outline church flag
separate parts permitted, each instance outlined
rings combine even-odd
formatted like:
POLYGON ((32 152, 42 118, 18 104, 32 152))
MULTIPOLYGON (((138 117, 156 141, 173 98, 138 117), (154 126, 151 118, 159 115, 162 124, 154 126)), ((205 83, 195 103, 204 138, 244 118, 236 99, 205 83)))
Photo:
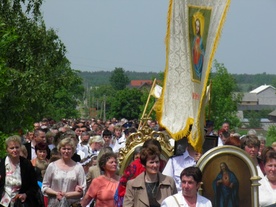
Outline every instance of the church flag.
POLYGON ((150 94, 154 97, 158 99, 159 98, 160 98, 162 91, 162 87, 159 85, 157 83, 151 91, 150 94))
POLYGON ((206 90, 208 82, 208 78, 211 68, 215 52, 230 3, 230 0, 170 0, 169 5, 167 23, 166 46, 166 60, 164 84, 161 96, 157 101, 156 108, 157 119, 160 125, 165 128, 176 141, 186 136, 190 143, 197 151, 201 151, 202 146, 204 139, 204 124, 206 96, 206 90))

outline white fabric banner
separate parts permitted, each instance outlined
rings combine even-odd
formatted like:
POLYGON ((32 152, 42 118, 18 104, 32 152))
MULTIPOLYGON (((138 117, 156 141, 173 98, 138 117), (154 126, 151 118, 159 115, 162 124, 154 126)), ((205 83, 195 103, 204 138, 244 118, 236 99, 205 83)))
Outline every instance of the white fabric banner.
POLYGON ((156 84, 152 90, 150 94, 156 98, 160 98, 162 91, 162 87, 160 85, 156 84))
POLYGON ((170 0, 168 15, 168 23, 166 41, 166 60, 165 77, 162 95, 158 101, 156 111, 159 124, 165 128, 176 141, 186 136, 192 145, 197 150, 201 150, 203 142, 204 130, 205 101, 206 95, 205 93, 214 55, 228 8, 230 4, 230 0, 170 0), (189 129, 192 125, 192 130, 189 129))

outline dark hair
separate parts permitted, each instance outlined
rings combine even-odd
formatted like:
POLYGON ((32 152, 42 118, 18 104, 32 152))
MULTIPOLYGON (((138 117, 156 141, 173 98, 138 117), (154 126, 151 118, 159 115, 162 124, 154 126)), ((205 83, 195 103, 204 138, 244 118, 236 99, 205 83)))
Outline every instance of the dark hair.
POLYGON ((142 147, 143 146, 139 146, 135 148, 133 152, 133 158, 138 154, 140 154, 142 147))
POLYGON ((112 132, 106 129, 103 131, 103 136, 112 136, 112 132))
POLYGON ((273 147, 270 146, 266 146, 262 149, 260 157, 263 162, 264 162, 266 154, 269 152, 267 151, 274 151, 273 147))
POLYGON ((157 146, 153 144, 151 144, 146 147, 143 146, 141 151, 140 154, 140 160, 142 165, 146 166, 146 163, 149 158, 156 159, 154 158, 159 157, 160 160, 160 152, 157 146))
POLYGON ((195 183, 200 183, 202 180, 202 174, 201 170, 197 167, 195 167, 191 166, 193 167, 188 167, 183 170, 180 175, 180 177, 181 181, 183 176, 188 176, 186 177, 190 176, 194 178, 193 179, 197 182, 195 183))
POLYGON ((42 129, 41 128, 34 130, 34 136, 36 137, 40 135, 40 132, 46 132, 42 129))
POLYGON ((117 155, 115 153, 111 152, 106 152, 108 153, 103 154, 100 158, 98 162, 98 164, 100 168, 101 172, 102 171, 106 170, 104 169, 107 162, 110 158, 115 158, 117 161, 117 155))
POLYGON ((276 161, 276 151, 273 150, 273 147, 272 149, 268 149, 264 155, 263 158, 264 165, 265 164, 271 159, 275 159, 276 161))
POLYGON ((142 147, 145 148, 152 144, 158 147, 158 148, 161 154, 162 150, 161 145, 159 141, 153 138, 149 139, 147 139, 144 143, 142 147))
POLYGON ((46 150, 47 152, 48 146, 46 143, 39 142, 41 143, 37 143, 35 146, 35 152, 37 152, 37 150, 46 150))
POLYGON ((252 146, 260 148, 260 142, 257 136, 255 135, 248 135, 244 137, 241 140, 241 148, 244 149, 245 149, 245 146, 249 146, 248 147, 252 146))

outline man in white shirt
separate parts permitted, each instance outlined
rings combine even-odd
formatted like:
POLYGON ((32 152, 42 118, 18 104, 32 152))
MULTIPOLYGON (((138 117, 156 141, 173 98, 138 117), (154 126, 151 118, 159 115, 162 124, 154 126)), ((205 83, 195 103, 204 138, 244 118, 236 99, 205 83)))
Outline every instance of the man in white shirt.
POLYGON ((229 123, 225 121, 224 123, 223 121, 222 128, 219 130, 218 137, 219 135, 218 140, 218 146, 223 146, 226 140, 227 139, 223 137, 222 134, 223 133, 225 133, 224 137, 226 134, 227 136, 227 132, 228 133, 230 137, 230 125, 229 123))
POLYGON ((80 141, 79 142, 77 146, 77 151, 81 151, 83 152, 81 157, 81 159, 83 159, 87 157, 90 153, 90 151, 89 153, 90 148, 88 144, 90 137, 89 133, 87 132, 82 132, 80 141))
POLYGON ((114 128, 114 134, 113 139, 111 144, 111 148, 112 148, 114 153, 118 153, 120 149, 121 148, 125 147, 125 144, 126 140, 124 132, 122 132, 122 126, 120 125, 116 125, 114 128))
POLYGON ((188 167, 195 166, 197 162, 201 155, 200 153, 196 152, 190 144, 188 144, 188 145, 185 152, 183 154, 171 157, 168 161, 162 173, 165 175, 173 177, 174 181, 175 181, 178 192, 180 192, 182 191, 181 186, 180 173, 181 175, 182 170, 188 167))
POLYGON ((198 190, 201 184, 202 180, 202 173, 198 167, 188 167, 183 170, 180 175, 181 183, 181 191, 174 195, 170 196, 163 200, 162 204, 161 202, 161 207, 184 207, 189 206, 204 207, 212 207, 211 201, 204 197, 198 194, 198 190))

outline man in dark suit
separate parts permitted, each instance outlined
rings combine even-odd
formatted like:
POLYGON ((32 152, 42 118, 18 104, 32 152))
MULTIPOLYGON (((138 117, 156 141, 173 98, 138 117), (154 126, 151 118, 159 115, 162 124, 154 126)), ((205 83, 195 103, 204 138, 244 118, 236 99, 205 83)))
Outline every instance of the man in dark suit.
MULTIPOLYGON (((28 154, 27 159, 31 160, 35 158, 36 158, 35 147, 37 143, 42 142, 46 143, 46 137, 45 132, 41 129, 36 129, 34 132, 34 136, 33 140, 29 143, 26 143, 24 144, 27 150, 28 154)), ((50 157, 50 150, 48 146, 47 151, 47 157, 45 158, 49 159, 50 157)))

